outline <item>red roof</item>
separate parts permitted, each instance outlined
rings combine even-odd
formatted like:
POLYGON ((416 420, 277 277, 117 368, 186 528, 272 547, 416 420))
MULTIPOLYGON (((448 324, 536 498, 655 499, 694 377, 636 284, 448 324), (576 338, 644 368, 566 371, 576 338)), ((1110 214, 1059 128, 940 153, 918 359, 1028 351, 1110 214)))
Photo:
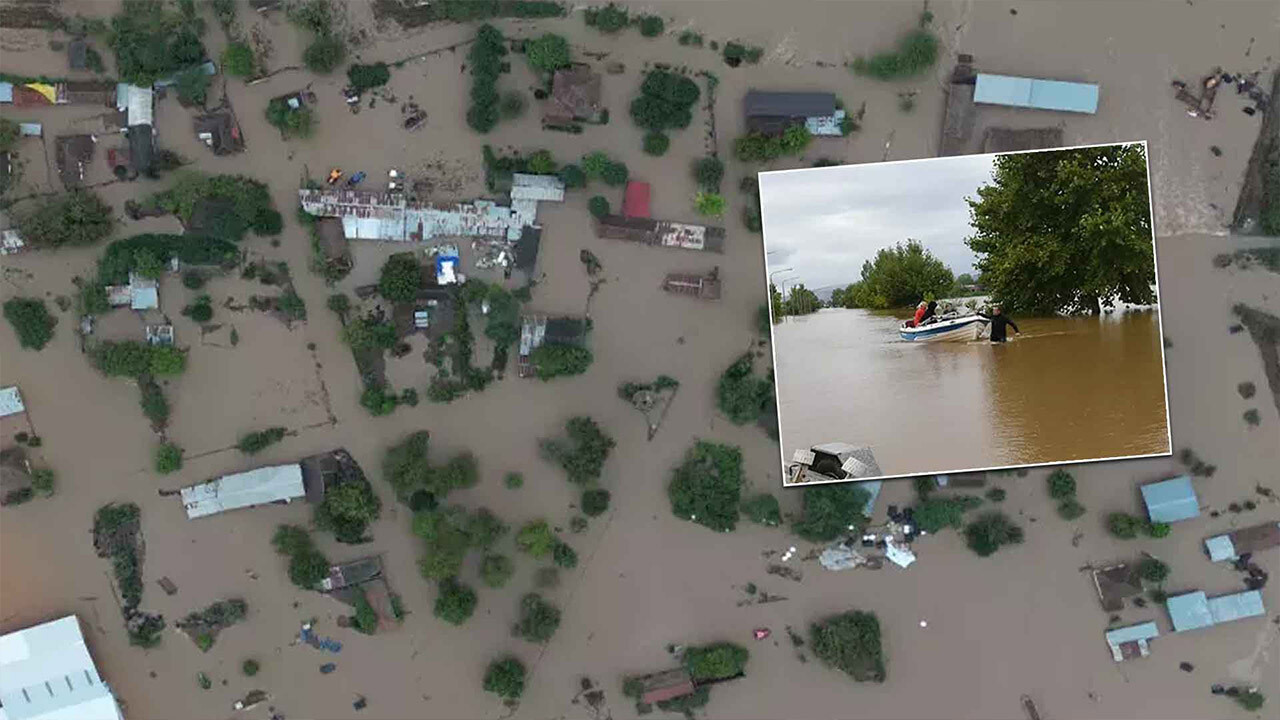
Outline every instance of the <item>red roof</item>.
POLYGON ((635 217, 646 218, 650 217, 650 186, 647 182, 631 181, 627 183, 625 192, 622 213, 626 217, 635 217))
POLYGON ((641 701, 650 704, 654 704, 691 694, 695 691, 695 687, 691 680, 687 680, 677 684, 663 687, 659 687, 651 689, 642 694, 641 701))

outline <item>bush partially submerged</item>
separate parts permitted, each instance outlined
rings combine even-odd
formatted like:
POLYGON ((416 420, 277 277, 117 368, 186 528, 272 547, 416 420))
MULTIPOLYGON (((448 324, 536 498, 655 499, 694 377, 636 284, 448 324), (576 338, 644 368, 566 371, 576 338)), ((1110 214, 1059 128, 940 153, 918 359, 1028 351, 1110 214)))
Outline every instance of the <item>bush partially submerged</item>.
POLYGON ((461 583, 455 577, 449 577, 439 583, 438 594, 434 607, 434 615, 439 618, 453 625, 460 625, 466 622, 472 615, 478 600, 476 592, 471 588, 461 583))
POLYGON ((550 640, 560 625, 561 610, 534 592, 524 596, 520 602, 520 614, 514 630, 514 634, 530 642, 539 643, 544 643, 550 640))
POLYGON ((824 484, 803 488, 801 518, 791 527, 794 533, 805 540, 822 543, 834 541, 842 535, 864 527, 868 523, 864 512, 871 495, 854 484, 824 484))
POLYGON ((111 234, 115 226, 114 211, 95 192, 83 189, 75 189, 42 201, 33 212, 19 216, 16 227, 26 243, 34 247, 52 248, 89 245, 104 239, 111 234))
POLYGON ((809 642, 814 655, 826 664, 847 674, 857 681, 885 682, 886 676, 886 667, 881 645, 880 627, 877 618, 873 613, 850 611, 828 617, 809 626, 809 642))
POLYGON ((900 37, 896 50, 878 53, 869 58, 856 58, 852 64, 853 71, 857 74, 885 81, 912 78, 923 74, 936 63, 938 57, 939 43, 938 38, 925 28, 917 28, 900 37))
POLYGON ((738 520, 742 486, 742 458, 740 448, 699 440, 686 454, 684 461, 675 471, 668 492, 673 514, 682 519, 692 521, 717 531, 730 531, 735 528, 738 520))
POLYGON ((280 442, 287 433, 287 428, 281 427, 273 427, 262 430, 250 432, 241 436, 236 447, 243 453, 251 455, 257 453, 273 444, 280 442))
POLYGON ((587 484, 597 481, 601 477, 603 466, 616 443, 592 418, 582 416, 571 418, 565 425, 566 437, 540 440, 540 449, 544 458, 561 466, 566 471, 569 481, 578 484, 587 484))
POLYGON ((1023 529, 1017 525, 1005 514, 997 511, 992 511, 982 515, 965 529, 968 547, 980 556, 985 557, 994 553, 1002 546, 1008 544, 1018 544, 1024 541, 1023 529))
POLYGON ((684 663, 695 683, 726 679, 736 677, 744 673, 749 654, 747 649, 732 643, 718 643, 699 647, 692 647, 685 650, 684 663))
POLYGON ((771 493, 760 493, 749 498, 742 503, 742 512, 750 520, 758 524, 774 527, 780 525, 782 519, 780 507, 777 499, 771 493))
POLYGON ((280 525, 273 536, 272 543, 278 553, 289 558, 289 579, 298 587, 304 589, 316 589, 322 580, 329 574, 330 562, 314 544, 309 534, 304 528, 294 525, 280 525))
POLYGON ((154 468, 157 473, 164 474, 168 474, 181 469, 183 462, 183 449, 172 443, 164 443, 157 447, 154 456, 154 468))
POLYGON ((522 663, 516 657, 507 657, 490 663, 483 680, 483 690, 493 693, 506 700, 513 701, 521 697, 524 687, 525 669, 522 663))
POLYGON ((43 349, 52 339, 57 321, 49 312, 43 298, 15 297, 5 302, 3 306, 3 314, 13 328, 21 347, 38 351, 43 349))

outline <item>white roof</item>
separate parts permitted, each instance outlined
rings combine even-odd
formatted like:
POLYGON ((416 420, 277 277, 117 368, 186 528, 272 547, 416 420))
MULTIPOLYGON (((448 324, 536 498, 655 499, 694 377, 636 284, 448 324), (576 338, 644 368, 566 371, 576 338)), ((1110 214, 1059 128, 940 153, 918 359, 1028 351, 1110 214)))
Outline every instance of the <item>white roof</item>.
POLYGON ((1222 535, 1211 537, 1205 540, 1205 546, 1211 561, 1217 562, 1236 559, 1237 555, 1234 545, 1229 534, 1222 535))
POLYGON ((141 87, 134 85, 128 85, 126 89, 127 115, 127 126, 148 125, 153 125, 153 89, 141 87))
POLYGON ((70 616, 0 636, 0 720, 121 720, 122 715, 111 692, 99 675, 88 650, 76 616, 70 616))
POLYGON ((25 406, 17 386, 9 386, 11 387, 0 388, 0 417, 2 417, 25 412, 25 406))
POLYGON ((513 173, 513 185, 510 195, 512 200, 522 199, 550 201, 563 201, 565 194, 565 185, 559 177, 552 175, 541 175, 518 173, 513 173))
POLYGON ((182 503, 190 519, 216 514, 225 511, 303 497, 305 493, 300 464, 261 467, 247 472, 229 475, 201 484, 181 489, 182 503))

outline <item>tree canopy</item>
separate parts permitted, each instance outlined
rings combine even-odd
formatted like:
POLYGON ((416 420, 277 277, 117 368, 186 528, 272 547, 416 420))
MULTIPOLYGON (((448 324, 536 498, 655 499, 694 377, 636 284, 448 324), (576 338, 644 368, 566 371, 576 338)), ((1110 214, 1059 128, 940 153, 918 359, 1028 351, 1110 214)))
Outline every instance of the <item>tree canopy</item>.
POLYGON ((571 58, 569 43, 563 36, 551 33, 546 33, 535 39, 527 42, 526 47, 526 54, 529 65, 536 71, 545 72, 551 72, 570 64, 571 58))
POLYGON ((381 512, 381 501, 365 479, 344 481, 326 491, 324 499, 316 509, 315 516, 317 527, 333 531, 336 539, 340 542, 354 544, 366 541, 365 530, 369 524, 378 518, 381 512))
POLYGON ((25 241, 34 247, 56 248, 65 245, 89 245, 108 237, 113 231, 115 222, 112 210, 97 194, 89 190, 77 189, 68 193, 55 196, 42 202, 36 210, 19 218, 18 229, 25 241))
POLYGON ((633 101, 630 107, 630 113, 636 125, 647 130, 659 131, 686 128, 692 122, 692 107, 700 98, 700 88, 691 78, 666 70, 653 70, 648 73, 640 88, 640 96, 633 101))
POLYGON ((515 634, 528 641, 536 643, 544 643, 550 640, 560 625, 561 619, 561 613, 560 609, 535 592, 523 596, 520 602, 520 614, 515 630, 515 634))
POLYGON ((965 243, 979 258, 976 267, 995 300, 1009 309, 1029 313, 1097 313, 1117 303, 1151 304, 1154 300, 1155 267, 1145 151, 1142 145, 1132 144, 996 156, 992 182, 978 190, 976 199, 968 199, 974 233, 965 243))
POLYGON ((697 647, 686 648, 684 663, 694 681, 701 682, 733 678, 743 673, 749 657, 749 650, 739 645, 726 642, 697 647))
POLYGON ((815 656, 828 665, 842 671, 858 681, 884 682, 886 675, 885 663, 881 645, 881 636, 878 618, 871 612, 850 611, 831 616, 813 624, 809 627, 810 646, 815 656))
POLYGON ((49 312, 43 298, 16 297, 4 302, 3 313, 12 326, 21 347, 38 351, 44 348, 52 338, 57 321, 49 312))
POLYGON ((520 660, 514 657, 508 657, 493 661, 488 667, 483 680, 483 689, 507 700, 516 700, 522 695, 524 687, 525 669, 520 660))
POLYGON ((743 481, 741 450, 735 446, 698 441, 686 454, 683 462, 676 470, 667 491, 674 515, 718 531, 730 531, 735 529, 739 514, 743 481))
POLYGON ((539 443, 543 457, 564 468, 571 483, 584 484, 595 482, 600 478, 603 466, 616 442, 590 417, 581 416, 570 419, 565 426, 567 438, 544 439, 539 443))
POLYGON ((880 309, 912 306, 923 300, 946 296, 954 286, 954 276, 944 263, 917 241, 909 239, 904 243, 879 250, 874 259, 864 262, 860 281, 832 292, 831 305, 849 308, 865 308, 880 309))
POLYGON ((448 577, 439 583, 438 594, 434 607, 433 615, 453 625, 460 625, 466 622, 472 615, 478 600, 476 592, 470 587, 463 584, 453 577, 448 577))
POLYGON ((804 539, 813 542, 830 542, 851 531, 850 526, 855 529, 865 526, 867 519, 863 513, 870 496, 865 490, 853 484, 824 484, 804 488, 802 498, 802 514, 800 520, 793 525, 793 532, 804 539))
POLYGON ((717 390, 718 408, 735 424, 744 425, 758 420, 773 394, 773 379, 759 377, 754 372, 754 356, 747 352, 731 365, 721 376, 717 390))
POLYGON ((385 298, 393 302, 410 302, 414 300, 422 286, 422 269, 413 253, 397 253, 390 256, 382 266, 379 284, 379 292, 385 298))
POLYGON ((199 39, 204 30, 203 21, 197 16, 172 12, 162 0, 127 0, 119 13, 112 18, 109 42, 116 56, 116 66, 122 80, 135 85, 149 86, 157 80, 205 61, 205 50, 199 39))

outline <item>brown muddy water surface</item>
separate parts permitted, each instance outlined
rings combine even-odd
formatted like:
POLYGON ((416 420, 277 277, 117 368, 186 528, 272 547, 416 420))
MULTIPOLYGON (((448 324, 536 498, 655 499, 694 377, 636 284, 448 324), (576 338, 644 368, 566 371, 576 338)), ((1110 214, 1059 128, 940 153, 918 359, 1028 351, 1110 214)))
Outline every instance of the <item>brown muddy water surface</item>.
POLYGON ((870 446, 886 476, 1166 453, 1170 451, 1161 342, 1157 311, 1130 311, 1091 317, 1013 318, 1022 334, 1010 330, 1007 344, 986 341, 921 343, 901 340, 896 329, 903 318, 891 313, 852 309, 825 309, 807 317, 789 317, 775 328, 780 427, 784 459, 795 451, 828 441, 870 446))

